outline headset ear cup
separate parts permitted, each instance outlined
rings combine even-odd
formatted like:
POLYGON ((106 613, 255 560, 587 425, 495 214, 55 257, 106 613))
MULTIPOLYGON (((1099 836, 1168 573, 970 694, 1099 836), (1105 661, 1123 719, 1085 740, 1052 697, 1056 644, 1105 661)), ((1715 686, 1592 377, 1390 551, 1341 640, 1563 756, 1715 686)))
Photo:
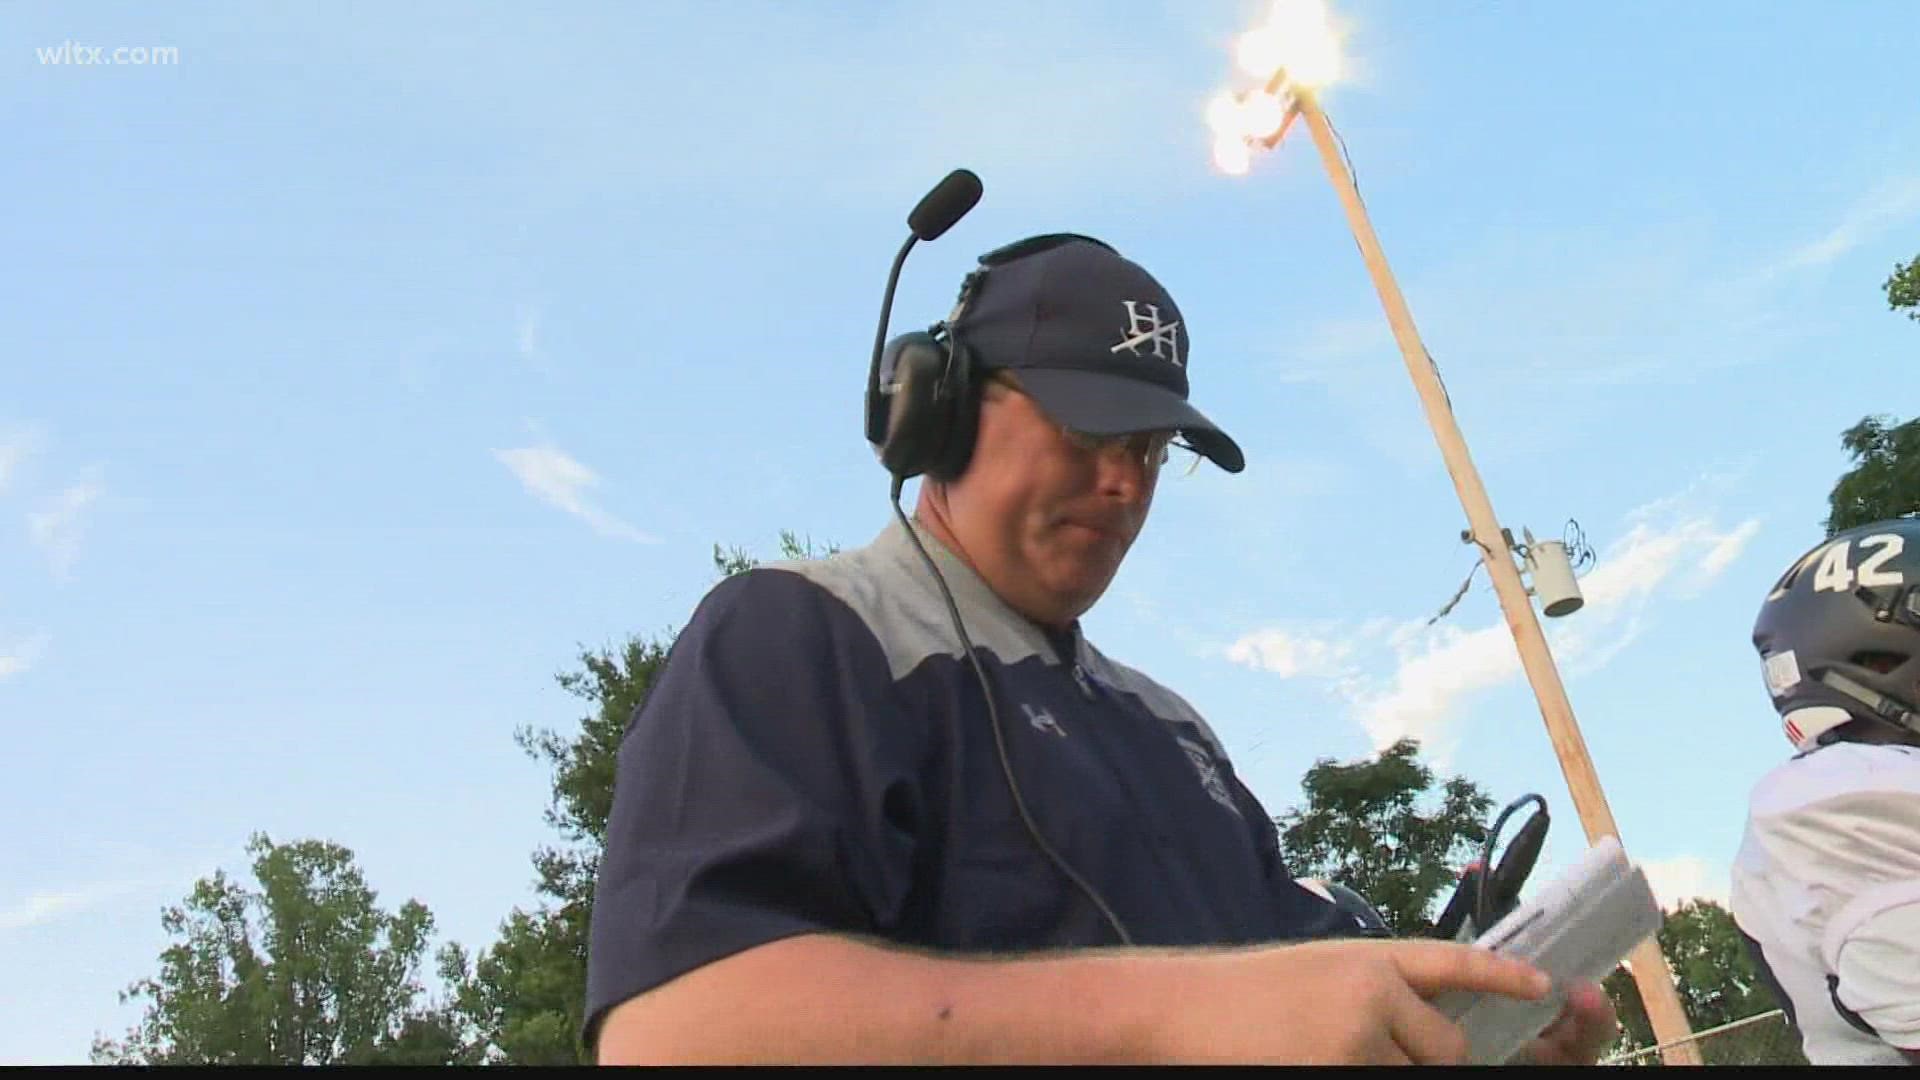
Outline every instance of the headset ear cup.
POLYGON ((871 373, 865 398, 865 430, 867 439, 877 452, 886 443, 893 398, 892 388, 898 370, 900 353, 916 338, 926 338, 924 334, 905 334, 894 338, 887 343, 883 352, 876 359, 871 373))
POLYGON ((928 333, 906 334, 889 345, 880 383, 880 437, 876 445, 883 465, 902 480, 927 471, 929 466, 939 461, 945 440, 948 420, 941 395, 941 382, 947 368, 946 349, 928 333))
POLYGON ((949 481, 956 479, 966 471, 976 442, 980 400, 979 369, 964 342, 950 338, 947 348, 952 357, 946 383, 942 388, 943 436, 937 457, 926 470, 932 478, 949 481))

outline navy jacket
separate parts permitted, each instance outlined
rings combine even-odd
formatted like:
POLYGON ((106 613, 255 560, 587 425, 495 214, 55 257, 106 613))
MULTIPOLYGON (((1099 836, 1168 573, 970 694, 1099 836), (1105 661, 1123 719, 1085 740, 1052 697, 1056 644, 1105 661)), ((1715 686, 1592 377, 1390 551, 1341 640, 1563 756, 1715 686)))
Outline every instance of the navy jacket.
MULTIPOLYGON (((786 936, 818 932, 855 934, 943 950, 1004 953, 1119 943, 1104 917, 1043 854, 1022 824, 1003 771, 981 686, 958 641, 946 603, 901 525, 895 521, 869 546, 828 558, 767 565, 723 580, 700 603, 623 740, 591 926, 586 1038, 610 1007, 701 965, 786 936)), ((1047 841, 1103 896, 1138 945, 1169 946, 1260 942, 1351 933, 1350 920, 1288 875, 1271 818, 1239 779, 1210 727, 1183 699, 1134 669, 1106 658, 1077 632, 1053 636, 1010 609, 963 563, 922 530, 991 683, 1012 769, 1028 811, 1047 841)))

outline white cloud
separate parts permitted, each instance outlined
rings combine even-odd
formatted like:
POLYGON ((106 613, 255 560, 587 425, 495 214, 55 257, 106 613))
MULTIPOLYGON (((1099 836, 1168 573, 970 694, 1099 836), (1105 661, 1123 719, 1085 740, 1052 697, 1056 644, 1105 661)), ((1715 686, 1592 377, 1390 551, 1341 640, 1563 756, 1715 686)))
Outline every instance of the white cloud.
POLYGON ((1712 548, 1701 561, 1701 571, 1709 577, 1716 577, 1736 559, 1759 530, 1761 522, 1757 519, 1750 519, 1744 522, 1712 548))
POLYGON ((1442 625, 1431 631, 1420 633, 1398 649, 1397 666, 1384 691, 1362 687, 1347 697, 1377 750, 1406 735, 1430 742, 1440 738, 1461 697, 1496 686, 1518 676, 1522 670, 1516 647, 1503 622, 1467 631, 1442 625))
POLYGON ((43 633, 0 650, 0 681, 22 673, 37 662, 49 639, 47 635, 43 633))
POLYGON ((516 347, 521 357, 531 363, 542 363, 546 356, 539 345, 539 334, 543 312, 538 306, 522 306, 518 311, 516 321, 516 347))
POLYGON ((97 845, 97 854, 85 861, 98 864, 104 872, 95 877, 82 871, 73 874, 81 883, 31 891, 21 898, 0 901, 0 933, 20 931, 47 925, 123 899, 183 888, 183 883, 211 875, 220 862, 207 851, 194 856, 168 855, 132 844, 110 842, 97 845))
POLYGON ((1729 875, 1725 865, 1712 864, 1696 856, 1679 856, 1661 860, 1646 860, 1639 862, 1662 908, 1670 911, 1689 899, 1710 900, 1724 907, 1728 901, 1729 875))
POLYGON ((1823 235, 1793 250, 1781 262, 1780 269, 1824 266, 1852 251, 1864 241, 1878 238, 1920 214, 1920 176, 1893 178, 1865 194, 1843 212, 1838 223, 1823 235))
POLYGON ((46 553, 52 564, 56 576, 64 578, 77 558, 83 533, 82 513, 103 495, 97 468, 87 470, 80 479, 43 504, 45 508, 27 515, 29 533, 34 543, 46 553))
POLYGON ((1729 530, 1719 530, 1705 517, 1694 517, 1660 526, 1646 521, 1636 522, 1626 535, 1611 544, 1596 568, 1580 580, 1580 588, 1590 607, 1615 608, 1643 601, 1677 571, 1683 576, 1677 587, 1688 595, 1707 585, 1733 562, 1758 530, 1758 519, 1750 519, 1729 530))
MULTIPOLYGON (((1305 634, 1282 627, 1264 627, 1241 636, 1223 651, 1229 661, 1286 678, 1318 678, 1343 702, 1378 750, 1405 736, 1418 738, 1442 758, 1449 726, 1471 696, 1522 678, 1524 670, 1504 617, 1477 627, 1375 618, 1350 629, 1305 634), (1356 657, 1382 657, 1370 665, 1356 657)), ((1540 619, 1561 674, 1590 674, 1612 661, 1650 624, 1649 610, 1657 596, 1693 596, 1732 565, 1759 528, 1757 519, 1722 528, 1703 512, 1687 510, 1681 501, 1669 497, 1628 514, 1628 531, 1597 556, 1595 568, 1579 580, 1586 605, 1568 620, 1540 619)))
POLYGON ((0 910, 0 931, 18 930, 53 921, 63 915, 96 904, 109 895, 102 891, 77 890, 65 892, 48 892, 32 894, 22 901, 0 910))
POLYGON ((1304 674, 1330 676, 1338 674, 1351 650, 1350 643, 1322 639, 1278 629, 1264 629, 1245 636, 1228 647, 1225 655, 1234 662, 1289 678, 1304 674))
POLYGON ((7 489, 14 470, 37 450, 41 437, 39 431, 33 428, 17 429, 0 429, 0 494, 7 489))
POLYGON ((658 539, 629 524, 591 502, 587 497, 588 492, 600 485, 600 479, 590 468, 552 445, 541 445, 492 452, 518 478, 527 491, 536 497, 584 521, 604 536, 644 543, 659 543, 658 539))

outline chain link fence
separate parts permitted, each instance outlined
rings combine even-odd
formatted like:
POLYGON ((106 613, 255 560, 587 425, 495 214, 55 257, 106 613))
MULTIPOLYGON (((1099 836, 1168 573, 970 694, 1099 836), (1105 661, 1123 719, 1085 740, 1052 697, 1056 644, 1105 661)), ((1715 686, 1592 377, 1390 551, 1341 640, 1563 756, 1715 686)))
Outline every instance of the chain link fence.
POLYGON ((1695 1043, 1705 1065, 1808 1065, 1801 1051, 1799 1038, 1788 1022, 1783 1011, 1777 1009, 1695 1033, 1687 1040, 1656 1046, 1625 1045, 1603 1059, 1600 1064, 1630 1066, 1662 1065, 1662 1051, 1685 1042, 1695 1043))

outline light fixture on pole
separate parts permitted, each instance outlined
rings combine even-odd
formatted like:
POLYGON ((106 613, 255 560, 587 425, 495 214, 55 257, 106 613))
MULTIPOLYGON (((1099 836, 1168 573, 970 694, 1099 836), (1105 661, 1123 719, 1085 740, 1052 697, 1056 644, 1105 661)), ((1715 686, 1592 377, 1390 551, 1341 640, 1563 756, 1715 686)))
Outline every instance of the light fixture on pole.
MULTIPOLYGON (((1343 208, 1469 522, 1468 540, 1477 542, 1590 844, 1619 834, 1514 558, 1511 541, 1501 529, 1466 446, 1433 362, 1421 341, 1318 97, 1340 72, 1340 38, 1321 0, 1275 0, 1266 21, 1237 38, 1232 52, 1240 72, 1255 81, 1249 89, 1217 95, 1206 108, 1215 166, 1228 175, 1247 175, 1257 155, 1275 149, 1296 120, 1304 120, 1343 208)), ((1648 937, 1628 955, 1629 966, 1667 1064, 1703 1064, 1657 938, 1648 937)), ((1551 554, 1543 548, 1532 568, 1537 590, 1551 596, 1555 616, 1579 598, 1569 570, 1562 582, 1551 554)))

